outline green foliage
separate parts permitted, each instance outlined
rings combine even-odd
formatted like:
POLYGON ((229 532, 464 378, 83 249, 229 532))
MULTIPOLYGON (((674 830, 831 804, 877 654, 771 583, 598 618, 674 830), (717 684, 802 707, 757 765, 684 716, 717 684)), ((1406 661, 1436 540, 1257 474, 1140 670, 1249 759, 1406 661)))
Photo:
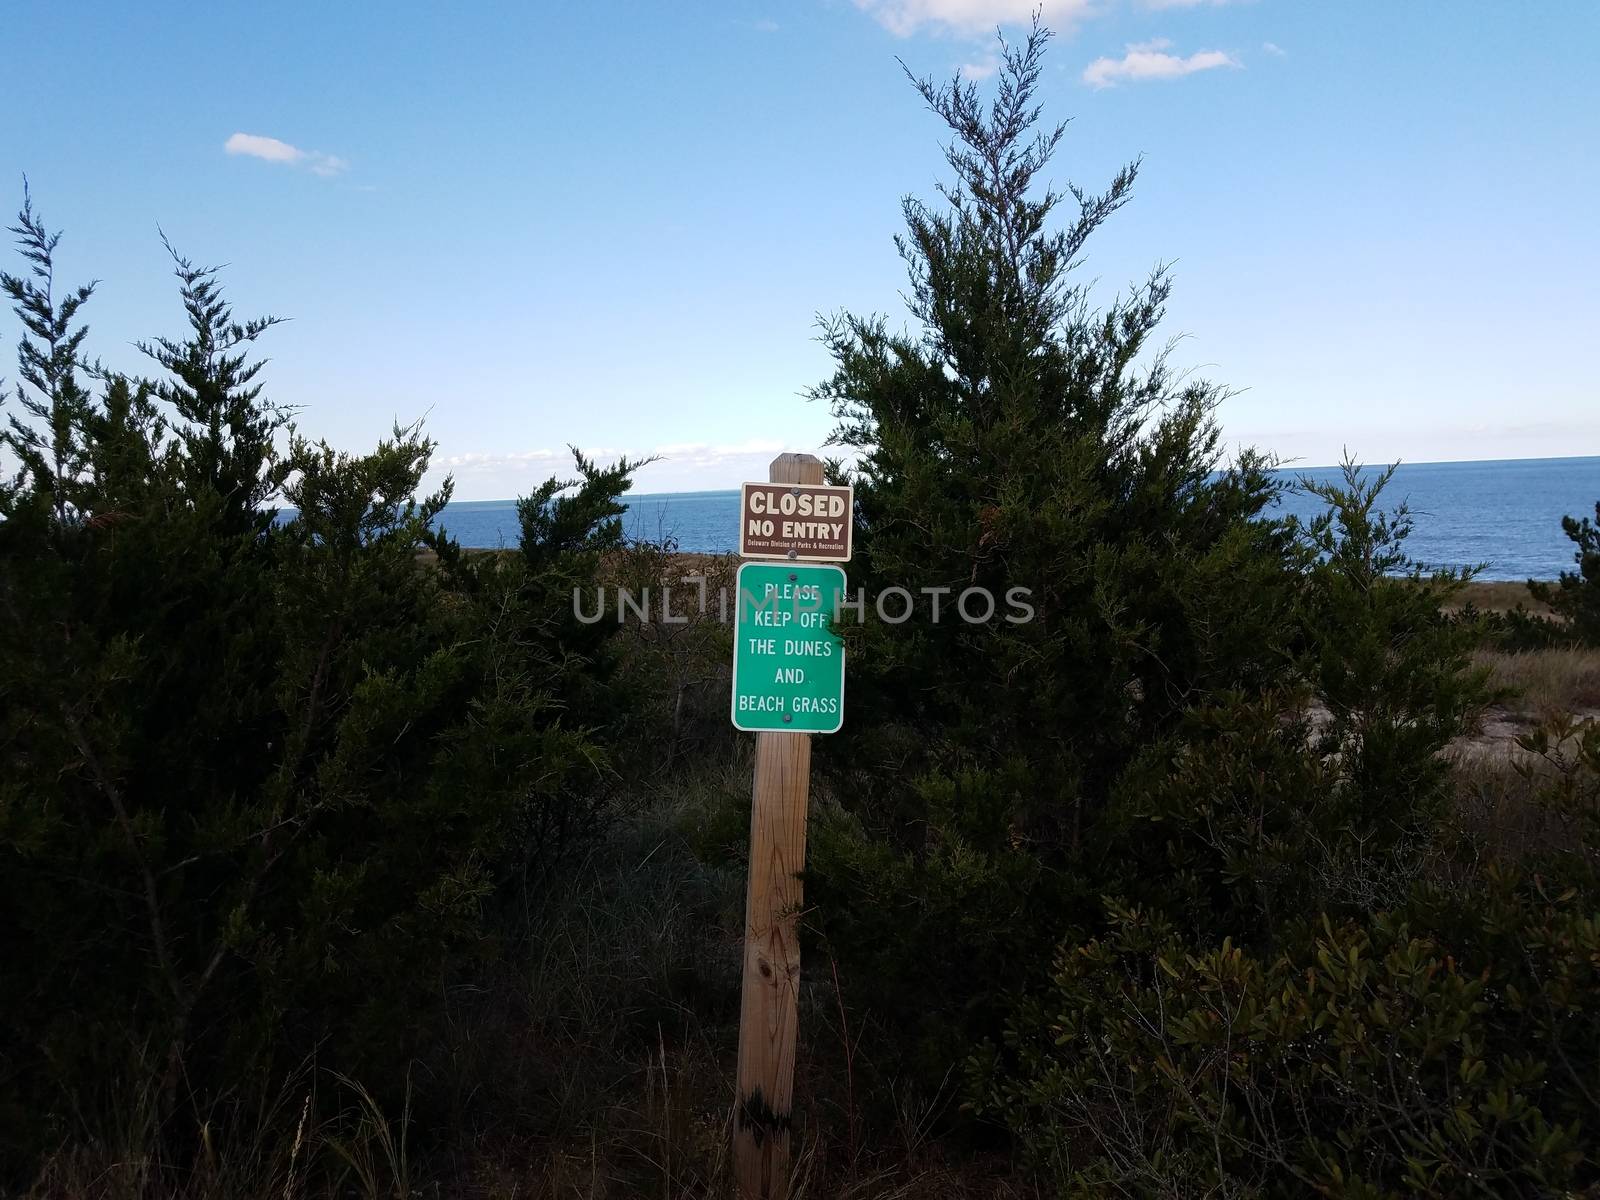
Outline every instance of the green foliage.
POLYGON ((1600 917, 1570 891, 1553 896, 1516 874, 1490 874, 1470 907, 1443 896, 1405 912, 1314 924, 1274 954, 1254 954, 1226 939, 1195 944, 1151 912, 1110 903, 1108 935, 1062 948, 1049 989, 1019 1005, 1002 1050, 972 1061, 971 1080, 979 1105, 1016 1129, 1031 1162, 1061 1195, 1543 1196, 1572 1193, 1600 1179, 1590 1140, 1600 1111, 1592 1085, 1600 1018, 1591 998, 1600 983, 1600 917), (1427 917, 1448 912, 1441 930, 1427 917))
POLYGON ((57 299, 52 257, 62 235, 49 233, 35 213, 26 184, 17 226, 10 227, 27 268, 22 276, 0 273, 0 288, 10 300, 26 334, 18 342, 19 384, 16 397, 25 415, 9 415, 4 444, 19 461, 23 475, 34 482, 25 492, 14 486, 5 494, 8 505, 22 496, 49 507, 60 524, 77 514, 77 489, 89 467, 81 430, 91 403, 81 378, 84 367, 81 351, 87 328, 73 326, 78 312, 92 295, 95 284, 84 285, 57 299))
MULTIPOLYGON (((1136 163, 1054 229, 1062 196, 1033 188, 1062 131, 1033 135, 1043 31, 1005 52, 995 104, 983 108, 971 84, 917 87, 955 136, 944 211, 905 202, 912 330, 893 333, 883 318, 840 317, 824 331, 838 371, 813 394, 833 405, 861 522, 853 583, 925 594, 921 619, 849 628, 853 721, 823 751, 840 804, 821 813, 811 841, 807 897, 855 1001, 899 1033, 877 1053, 932 1086, 974 1040, 1010 1033, 971 1067, 969 1098, 1014 1137, 1044 1181, 1063 1194, 1536 1194, 1592 1181, 1584 1136, 1594 1123, 1594 889, 1588 850, 1525 878, 1451 830, 1449 749, 1495 695, 1472 659, 1484 622, 1441 614, 1472 571, 1430 571, 1408 559, 1409 513, 1381 503, 1393 470, 1304 485, 1327 509, 1307 525, 1269 517, 1276 483, 1265 460, 1248 454, 1226 468, 1212 415, 1222 390, 1176 374, 1152 339, 1171 285, 1164 270, 1099 312, 1071 271, 1089 235, 1128 199, 1136 163), (1032 621, 928 620, 929 599, 1026 586, 1032 621)), ((1550 806, 1576 820, 1590 793, 1565 777, 1550 806)))
POLYGON ((0 440, 21 469, 0 499, 0 897, 9 939, 0 1013, 0 1152, 9 1171, 57 1140, 105 1140, 128 1096, 147 1095, 148 1138, 181 1161, 199 1128, 225 1129, 274 1095, 278 1082, 306 1061, 348 1072, 389 1103, 440 1033, 439 1009, 450 986, 530 912, 543 869, 584 830, 610 778, 605 755, 587 731, 620 709, 623 697, 586 669, 605 637, 570 645, 570 581, 581 580, 619 535, 614 512, 634 464, 599 471, 579 458, 584 483, 570 502, 553 481, 524 508, 523 563, 475 560, 431 528, 450 492, 418 493, 434 446, 416 427, 400 428, 368 454, 347 454, 301 436, 263 395, 249 351, 273 320, 236 321, 213 273, 175 255, 189 334, 142 347, 166 374, 150 382, 84 366, 78 310, 90 289, 54 296, 51 236, 26 204, 17 231, 31 275, 2 279, 27 332, 20 346, 22 403, 0 440), (271 506, 280 496, 295 510, 282 521, 271 506))
POLYGON ((1225 929, 1241 940, 1269 943, 1283 922, 1306 910, 1363 913, 1403 900, 1435 841, 1435 828, 1450 794, 1449 765, 1441 753, 1491 697, 1485 671, 1470 664, 1477 629, 1441 615, 1441 606, 1464 583, 1464 572, 1425 572, 1404 555, 1410 523, 1403 505, 1390 513, 1376 507, 1393 468, 1364 483, 1355 464, 1346 463, 1344 485, 1309 485, 1330 506, 1305 532, 1318 561, 1301 575, 1294 617, 1300 647, 1293 679, 1265 693, 1228 693, 1191 707, 1176 730, 1156 740, 1119 782, 1100 855, 1120 868, 1105 886, 1142 898, 1198 933, 1225 929))
POLYGON ((1518 738, 1518 747, 1530 757, 1515 761, 1514 770, 1531 786, 1532 798, 1539 814, 1550 822, 1553 832, 1547 850, 1530 864, 1555 886, 1577 889, 1592 900, 1600 894, 1600 722, 1592 718, 1580 721, 1569 716, 1551 720, 1518 738))
POLYGON ((572 656, 583 668, 573 685, 586 691, 588 697, 570 696, 579 723, 590 724, 612 719, 618 714, 610 711, 617 660, 613 627, 604 622, 586 624, 578 618, 573 596, 604 576, 606 558, 615 558, 624 548, 621 516, 625 510, 621 499, 631 486, 633 473, 645 463, 621 459, 612 467, 600 468, 573 447, 576 479, 550 479, 518 503, 520 557, 507 565, 514 588, 530 600, 528 610, 553 623, 545 632, 545 641, 561 654, 572 656))
POLYGON ((281 319, 266 316, 237 323, 222 293, 216 269, 197 267, 162 240, 172 258, 189 327, 188 336, 181 342, 161 337, 138 348, 168 374, 150 385, 156 397, 174 410, 185 492, 195 504, 213 498, 243 524, 239 532, 256 532, 272 519, 266 507, 286 481, 288 469, 275 454, 274 437, 288 422, 288 412, 264 399, 256 378, 265 362, 250 362, 246 348, 281 319))
POLYGON ((1332 716, 1321 735, 1320 752, 1347 760, 1358 822, 1396 810, 1428 817, 1442 793, 1446 769, 1436 752, 1462 731, 1488 697, 1486 671, 1469 669, 1478 634, 1470 625, 1445 619, 1440 610, 1472 575, 1472 571, 1427 570, 1407 558, 1404 545, 1413 525, 1404 503, 1390 513, 1375 506, 1395 467, 1364 483, 1354 461, 1345 461, 1345 484, 1307 484, 1330 507, 1308 530, 1308 538, 1321 557, 1306 593, 1304 627, 1310 658, 1304 670, 1332 716))
POLYGON ((611 468, 599 468, 574 447, 573 451, 579 478, 575 480, 549 479, 530 495, 518 501, 522 553, 533 568, 544 568, 564 555, 583 554, 592 555, 619 548, 623 543, 621 518, 626 510, 619 498, 631 487, 631 476, 643 463, 621 459, 611 468))
POLYGON ((856 492, 859 553, 851 577, 870 597, 897 586, 919 595, 919 616, 898 626, 870 618, 850 631, 852 718, 825 750, 850 767, 844 794, 859 836, 826 837, 813 846, 811 875, 826 934, 849 956, 863 996, 965 1037, 985 1024, 991 1001, 1037 966, 1074 906, 1092 916, 1094 895, 1077 880, 1111 789, 1131 761, 1205 695, 1277 679, 1291 663, 1293 586, 1286 564, 1302 555, 1285 525, 1258 520, 1278 488, 1258 455, 1225 466, 1213 413, 1224 390, 1176 371, 1155 336, 1172 284, 1164 267, 1100 310, 1078 269, 1087 239, 1129 200, 1139 164, 1121 169, 1102 193, 1058 193, 1039 184, 1064 128, 1037 130, 1036 96, 1048 33, 1037 27, 1023 46, 1005 48, 996 101, 985 108, 972 84, 917 82, 919 93, 953 135, 942 211, 907 199, 900 249, 908 268, 912 330, 894 333, 883 317, 838 316, 824 331, 838 368, 812 395, 831 405, 856 492), (993 621, 969 625, 953 609, 967 588, 987 589, 999 606, 993 621), (1032 620, 1006 621, 1010 589, 1027 588, 1032 620))
MULTIPOLYGON (((1214 412, 1225 391, 1177 371, 1156 336, 1172 282, 1164 267, 1102 308, 1077 274, 1088 238, 1130 199, 1138 162, 1097 193, 1040 186, 1064 128, 1038 128, 1043 29, 1005 51, 992 106, 967 82, 915 85, 953 135, 943 207, 904 202, 911 327, 844 314, 823 328, 837 370, 812 395, 830 405, 857 499, 857 586, 914 593, 916 618, 848 627, 852 720, 819 747, 806 914, 832 969, 845 1077, 817 1081, 846 1108, 853 1167, 859 1131, 920 1094, 908 1145, 950 1113, 960 1063, 973 1109, 1006 1133, 1042 1183, 1064 1195, 1547 1195, 1600 1186, 1593 1152, 1600 1039, 1600 726, 1562 723, 1519 740, 1531 835, 1513 861, 1452 816, 1450 748, 1493 695, 1471 658, 1476 639, 1593 636, 1600 531, 1568 519, 1580 569, 1542 592, 1566 623, 1440 613, 1470 572, 1428 572, 1407 558, 1408 514, 1380 506, 1391 472, 1308 486, 1328 511, 1305 527, 1269 513, 1280 484, 1259 454, 1226 463, 1214 412), (976 587, 1000 602, 987 623, 961 619, 957 598, 976 587)), ((276 319, 236 320, 214 272, 173 253, 188 332, 140 345, 160 376, 137 379, 85 362, 81 310, 94 288, 56 289, 51 235, 25 199, 16 233, 26 269, 0 281, 22 323, 18 384, 0 450, 16 471, 0 481, 0 910, 9 941, 0 992, 0 1187, 24 1180, 52 1144, 149 1183, 174 1166, 217 1180, 214 1144, 248 1146, 274 1180, 268 1124, 293 1125, 285 1196, 313 1098, 287 1095, 317 1077, 357 1100, 321 1137, 366 1190, 413 1191, 431 1120, 511 1136, 573 1132, 647 1047, 669 1121, 724 1145, 725 1128, 667 1085, 668 1046, 689 1011, 731 1026, 747 768, 590 854, 585 872, 554 873, 624 791, 674 772, 679 747, 724 738, 727 630, 703 615, 673 545, 627 546, 619 517, 637 462, 576 464, 520 501, 517 549, 468 555, 438 525, 451 488, 422 492, 434 444, 414 425, 355 455, 306 437, 264 393, 253 348, 276 319), (619 585, 688 621, 585 621, 572 599, 619 585)), ((669 1191, 676 1171, 667 1138, 629 1155, 655 1157, 669 1191)))
POLYGON ((1575 544, 1574 559, 1578 570, 1562 572, 1556 585, 1530 580, 1528 586, 1534 599, 1547 604, 1567 622, 1566 635, 1579 643, 1591 646, 1600 646, 1600 502, 1596 503, 1594 522, 1586 517, 1581 520, 1568 516, 1562 518, 1563 532, 1575 544))
POLYGON ((1531 612, 1522 603, 1507 612, 1481 612, 1469 601, 1457 614, 1457 620, 1479 627, 1487 641, 1497 648, 1512 653, 1556 648, 1568 644, 1566 631, 1560 622, 1547 615, 1531 612))
POLYGON ((1242 940, 1270 940, 1279 923, 1352 881, 1339 861, 1362 849, 1349 839, 1348 812, 1336 799, 1349 785, 1338 764, 1307 752, 1311 731, 1302 694, 1271 693, 1259 698, 1233 694, 1191 710, 1178 730, 1157 742, 1131 767, 1120 783, 1102 835, 1104 852, 1115 864, 1104 885, 1159 905, 1188 931, 1226 930, 1242 940))
POLYGON ((1176 733, 1156 742, 1122 780, 1099 849, 1121 869, 1107 879, 1107 928, 1097 937, 1067 929, 1051 983, 1017 996, 1002 1044, 969 1061, 970 1095, 979 1110, 1009 1127, 1034 1170, 1061 1195, 1547 1195, 1594 1184, 1600 1171, 1587 1148, 1600 1108, 1593 1086, 1600 1014, 1593 1002, 1599 915, 1600 729, 1568 723, 1524 736, 1518 763, 1558 836, 1522 870, 1495 863, 1493 846, 1461 844, 1448 828, 1449 764, 1442 751, 1490 697, 1483 673, 1469 667, 1476 628, 1439 615, 1462 576, 1423 572, 1405 557, 1406 514, 1376 511, 1386 474, 1366 484, 1350 464, 1343 484, 1319 489, 1330 509, 1306 531, 1319 560, 1305 575, 1296 614, 1304 635, 1297 688, 1222 697, 1191 710, 1176 733))

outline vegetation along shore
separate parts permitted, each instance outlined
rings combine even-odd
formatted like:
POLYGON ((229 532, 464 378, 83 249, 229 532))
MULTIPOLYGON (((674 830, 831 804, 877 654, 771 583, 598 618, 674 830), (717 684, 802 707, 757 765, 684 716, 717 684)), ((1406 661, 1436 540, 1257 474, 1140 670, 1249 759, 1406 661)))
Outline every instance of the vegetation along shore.
MULTIPOLYGON (((1225 389, 1174 364, 1161 322, 1174 281, 1165 268, 1107 299, 1081 264, 1097 230, 1135 196, 1137 160, 1097 187, 1052 191, 1047 170, 1064 136, 1035 107, 1048 36, 1040 27, 1000 51, 992 81, 915 84, 949 139, 942 192, 904 203, 907 320, 840 312, 822 330, 833 369, 808 395, 835 415, 833 480, 855 485, 853 589, 1029 588, 1029 621, 841 621, 851 671, 843 731, 815 741, 790 1194, 809 1197, 1595 1196, 1600 1188, 1600 529, 1573 515, 1573 568, 1548 584, 1486 584, 1410 561, 1407 513, 1357 470, 1315 485, 1320 516, 1274 516, 1271 448, 1226 455, 1215 415, 1225 389)), ((729 1197, 752 738, 728 725, 729 626, 697 611, 681 622, 579 620, 572 594, 601 585, 659 589, 695 572, 727 587, 736 560, 623 538, 622 506, 638 464, 585 457, 520 500, 517 544, 471 555, 429 526, 452 490, 421 491, 435 444, 414 425, 357 454, 324 442, 273 394, 262 354, 276 321, 238 316, 217 272, 173 254, 184 329, 142 345, 145 375, 99 365, 88 336, 96 289, 56 277, 57 235, 28 196, 13 231, 22 257, 0 281, 17 318, 0 496, 0 1193, 47 1197, 729 1197)))

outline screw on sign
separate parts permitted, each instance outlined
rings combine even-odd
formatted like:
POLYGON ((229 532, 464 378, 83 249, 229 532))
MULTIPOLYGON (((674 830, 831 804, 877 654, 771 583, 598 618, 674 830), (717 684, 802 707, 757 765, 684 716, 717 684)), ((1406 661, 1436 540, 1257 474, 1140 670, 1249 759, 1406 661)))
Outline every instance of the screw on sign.
POLYGON ((746 484, 742 490, 740 555, 768 561, 740 565, 731 717, 736 728, 756 732, 734 1139, 734 1166, 741 1198, 782 1198, 790 1191, 790 1149, 800 960, 796 916, 801 907, 812 733, 837 732, 843 720, 844 653, 830 623, 847 583, 841 567, 814 565, 850 559, 853 504, 851 488, 823 486, 821 461, 811 455, 785 454, 772 462, 769 484, 746 484))

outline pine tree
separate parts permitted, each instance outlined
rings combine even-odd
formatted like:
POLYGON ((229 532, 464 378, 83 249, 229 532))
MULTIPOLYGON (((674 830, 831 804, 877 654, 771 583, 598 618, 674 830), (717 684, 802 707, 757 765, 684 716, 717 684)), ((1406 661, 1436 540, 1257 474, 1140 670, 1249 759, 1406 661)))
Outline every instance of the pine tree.
POLYGON ((1564 516, 1562 520, 1563 533, 1575 544, 1573 558, 1577 570, 1561 572, 1556 585, 1530 580, 1527 585, 1534 599, 1549 605, 1555 613, 1566 621, 1566 635, 1584 645, 1600 646, 1600 502, 1596 502, 1594 520, 1564 516))
POLYGON ((277 459, 274 437, 289 424, 289 412, 262 397, 262 385, 255 380, 266 360, 249 360, 247 348, 283 319, 267 316, 236 322, 231 305, 225 300, 215 267, 201 268, 176 251, 163 233, 162 242, 172 259, 190 331, 184 341, 162 338, 140 343, 139 349, 167 374, 150 385, 153 395, 173 408, 183 452, 177 460, 185 467, 184 490, 194 504, 211 502, 223 506, 228 525, 242 533, 258 533, 270 525, 274 515, 267 505, 285 481, 287 470, 277 459))
POLYGON ((0 1096, 0 1187, 21 1179, 42 1149, 66 1140, 136 1139, 126 1152, 179 1166, 196 1150, 196 1130, 224 1139, 309 1058, 352 1074, 384 1101, 405 1089, 408 1066, 442 1035, 435 1016, 449 981, 494 948, 496 914, 514 895, 530 905, 529 873, 574 837, 605 787, 605 753, 587 733, 618 701, 586 679, 585 656, 562 645, 572 597, 544 586, 554 563, 573 573, 616 540, 615 497, 628 487, 630 465, 600 472, 582 504, 561 507, 559 547, 532 536, 525 547, 541 566, 484 586, 451 540, 434 529, 450 490, 421 491, 434 446, 417 427, 400 428, 368 454, 347 454, 302 435, 263 393, 251 347, 274 320, 235 321, 214 275, 175 255, 189 333, 144 347, 166 373, 154 382, 96 370, 97 396, 80 383, 84 289, 52 300, 54 240, 26 206, 18 230, 33 281, 6 278, 23 316, 25 405, 6 435, 23 466, 0 520, 0 906, 8 955, 1 985, 0 1096), (423 548, 439 555, 438 570, 418 563, 423 548))
POLYGON ((54 255, 62 234, 50 233, 33 210, 31 195, 25 181, 23 205, 16 225, 9 227, 27 268, 23 275, 0 274, 0 285, 25 331, 18 343, 19 382, 16 397, 24 415, 10 414, 0 443, 19 459, 23 479, 32 484, 25 490, 49 505, 59 528, 78 514, 77 493, 87 466, 81 431, 91 402, 81 378, 86 366, 81 354, 88 327, 76 324, 78 312, 94 293, 95 283, 85 284, 57 298, 54 274, 54 255))
POLYGON ((937 1008, 911 996, 942 996, 957 1013, 1044 960, 1037 952, 1069 916, 1060 896, 1082 872, 1081 850, 1115 780, 1139 750, 1202 696, 1285 670, 1288 530, 1255 520, 1275 494, 1262 457, 1247 453, 1227 469, 1213 414, 1225 390, 1179 372, 1155 337, 1172 285, 1164 266, 1100 309, 1080 269, 1087 240, 1129 201, 1141 164, 1128 163, 1100 193, 1043 183, 1066 127, 1041 127, 1037 96, 1049 33, 1037 24, 1022 45, 1003 45, 995 99, 985 107, 973 83, 913 80, 920 96, 952 134, 942 208, 907 198, 899 250, 908 267, 911 328, 895 333, 884 317, 836 316, 823 330, 838 369, 811 393, 838 416, 833 441, 849 453, 832 470, 856 485, 859 552, 850 579, 870 596, 901 586, 922 600, 913 621, 850 629, 851 716, 832 749, 850 764, 849 821, 818 836, 812 857, 819 907, 837 944, 863 948, 856 976, 905 990, 898 1000, 925 1015, 937 1008), (998 611, 987 623, 967 623, 954 606, 973 587, 995 596, 998 611), (1025 587, 1033 619, 1012 623, 1004 597, 1025 587))

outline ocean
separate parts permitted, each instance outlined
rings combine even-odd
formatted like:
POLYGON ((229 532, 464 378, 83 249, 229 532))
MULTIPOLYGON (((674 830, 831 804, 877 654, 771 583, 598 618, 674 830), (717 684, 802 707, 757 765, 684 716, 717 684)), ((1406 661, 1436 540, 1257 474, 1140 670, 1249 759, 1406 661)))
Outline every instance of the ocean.
MULTIPOLYGON (((1412 557, 1433 566, 1487 565, 1479 578, 1495 580, 1551 579, 1572 565, 1573 544, 1561 532, 1562 515, 1592 516, 1600 493, 1600 457, 1401 464, 1380 502, 1386 509, 1407 500, 1416 526, 1407 546, 1412 557)), ((737 550, 738 490, 630 495, 624 529, 630 538, 657 540, 669 537, 685 552, 723 553, 737 550)), ((519 535, 514 500, 452 502, 441 515, 440 524, 464 546, 478 548, 514 547, 519 535)), ((1282 509, 1308 519, 1323 510, 1319 500, 1294 490, 1282 499, 1282 509)), ((1285 470, 1289 478, 1335 479, 1340 474, 1335 467, 1285 470)))

